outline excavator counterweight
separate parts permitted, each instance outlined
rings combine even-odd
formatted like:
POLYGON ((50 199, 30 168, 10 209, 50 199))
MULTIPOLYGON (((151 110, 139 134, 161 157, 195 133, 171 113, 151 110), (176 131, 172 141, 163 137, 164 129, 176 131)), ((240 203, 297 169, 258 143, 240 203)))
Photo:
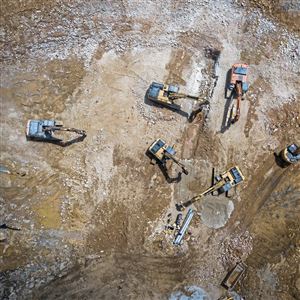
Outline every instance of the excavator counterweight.
POLYGON ((156 160, 158 162, 165 167, 166 165, 166 161, 169 159, 173 160, 176 164, 180 166, 184 174, 188 175, 188 172, 184 165, 175 157, 176 152, 173 147, 167 145, 166 142, 161 139, 157 139, 157 140, 153 142, 151 146, 148 149, 148 153, 150 153, 156 160))

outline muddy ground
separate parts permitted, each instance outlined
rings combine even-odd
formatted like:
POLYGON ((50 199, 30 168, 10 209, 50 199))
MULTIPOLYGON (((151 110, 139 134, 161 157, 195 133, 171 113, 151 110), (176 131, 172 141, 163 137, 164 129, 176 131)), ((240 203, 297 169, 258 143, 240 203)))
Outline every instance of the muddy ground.
POLYGON ((299 5, 294 1, 227 1, 223 0, 129 1, 2 1, 1 6, 1 175, 0 222, 22 230, 1 229, 0 258, 0 299, 218 299, 227 293, 219 284, 237 261, 243 260, 248 266, 246 274, 233 295, 235 299, 272 299, 287 300, 300 298, 299 254, 300 176, 299 166, 283 167, 274 155, 291 142, 300 143, 300 68, 299 5), (210 186, 213 167, 217 173, 238 164, 247 179, 229 194, 231 198, 210 196, 195 204, 196 213, 189 232, 181 247, 172 246, 174 233, 164 227, 174 222, 177 214, 175 204, 189 199, 210 186), (27 119, 48 118, 62 121, 65 125, 86 130, 88 135, 83 141, 64 148, 56 145, 26 141, 25 130, 27 119), (186 119, 197 104, 190 100, 179 100, 183 111, 177 112, 152 104, 144 97, 151 81, 181 84, 181 90, 210 101, 191 124, 186 119), (230 127, 226 126, 227 101, 224 94, 227 73, 231 65, 239 60, 250 64, 250 88, 242 104, 240 121, 230 127), (189 175, 180 174, 177 166, 168 163, 168 178, 145 154, 147 148, 159 136, 176 147, 177 153, 189 171, 189 175))

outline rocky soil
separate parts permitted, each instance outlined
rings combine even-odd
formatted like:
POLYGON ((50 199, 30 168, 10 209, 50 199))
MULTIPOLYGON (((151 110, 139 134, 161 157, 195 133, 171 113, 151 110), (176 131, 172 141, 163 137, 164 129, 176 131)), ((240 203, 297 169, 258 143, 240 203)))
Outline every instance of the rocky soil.
POLYGON ((236 299, 300 299, 299 253, 300 175, 299 165, 284 168, 274 155, 291 142, 300 143, 300 68, 299 5, 294 1, 167 0, 163 1, 124 0, 120 1, 38 0, 2 0, 1 5, 0 53, 1 57, 1 86, 0 225, 4 224, 22 230, 0 229, 0 299, 218 299, 227 293, 220 285, 226 274, 238 261, 243 260, 248 266, 246 274, 232 295, 236 299), (174 231, 170 229, 177 216, 175 204, 188 200, 210 186, 213 167, 217 174, 237 164, 247 179, 228 196, 210 196, 195 204, 196 213, 183 244, 178 247, 173 247, 174 231), (83 141, 63 148, 56 145, 26 141, 25 130, 27 119, 48 118, 62 121, 65 125, 86 130, 88 135, 83 141), (225 97, 226 75, 232 64, 242 60, 250 65, 250 88, 242 104, 240 121, 229 127, 225 125, 227 105, 225 97), (183 111, 175 112, 149 102, 144 96, 152 81, 178 83, 183 91, 210 101, 191 123, 186 119, 197 104, 190 100, 179 100, 183 111), (164 174, 158 165, 153 165, 145 152, 152 142, 159 137, 174 145, 178 155, 189 170, 189 175, 179 174, 179 168, 168 163, 168 174, 164 174))

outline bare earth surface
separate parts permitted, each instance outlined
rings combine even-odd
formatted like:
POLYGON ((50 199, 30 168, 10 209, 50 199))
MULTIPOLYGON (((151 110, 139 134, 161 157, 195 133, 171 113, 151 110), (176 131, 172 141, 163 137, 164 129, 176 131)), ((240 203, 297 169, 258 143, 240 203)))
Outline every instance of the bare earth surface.
POLYGON ((40 0, 18 1, 1 1, 0 51, 1 55, 1 174, 0 223, 22 229, 18 231, 0 229, 1 238, 6 240, 0 243, 0 299, 217 299, 227 292, 219 285, 227 273, 241 258, 248 266, 246 275, 236 291, 247 299, 286 300, 300 299, 300 170, 299 165, 282 168, 273 155, 290 143, 300 143, 300 43, 299 30, 300 8, 296 1, 167 0, 163 1, 128 0, 112 1, 40 0), (246 178, 245 182, 230 192, 230 198, 210 196, 195 204, 197 212, 182 246, 173 247, 173 232, 164 230, 167 223, 174 223, 177 214, 175 204, 189 199, 210 186, 213 167, 217 173, 238 164, 246 178), (27 119, 48 118, 62 121, 65 125, 87 130, 85 141, 63 148, 56 145, 26 141, 25 128, 27 119), (184 112, 178 113, 145 101, 145 92, 152 81, 180 84, 182 91, 209 100, 211 104, 190 123, 186 119, 196 104, 191 100, 180 100, 184 112), (226 74, 233 63, 243 61, 250 65, 250 88, 242 104, 240 121, 227 129, 224 123, 226 74), (169 184, 157 165, 152 165, 145 153, 150 144, 159 136, 176 147, 177 153, 189 170, 189 175, 178 176, 179 168, 169 163, 169 176, 175 179, 169 184), (221 55, 217 63, 213 54, 219 51, 221 55))

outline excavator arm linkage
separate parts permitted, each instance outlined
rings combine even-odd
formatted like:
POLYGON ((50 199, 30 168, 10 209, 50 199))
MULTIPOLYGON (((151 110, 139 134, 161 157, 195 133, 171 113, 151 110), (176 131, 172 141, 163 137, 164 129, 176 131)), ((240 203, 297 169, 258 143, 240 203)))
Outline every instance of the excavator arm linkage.
POLYGON ((180 209, 178 210, 183 210, 187 207, 200 200, 205 196, 211 193, 216 191, 224 185, 224 180, 221 180, 211 187, 206 190, 202 193, 185 202, 186 203, 180 203, 182 204, 176 206, 180 209))
POLYGON ((63 131, 74 132, 80 135, 82 135, 86 136, 86 132, 84 130, 74 129, 76 128, 71 128, 56 126, 47 126, 49 127, 44 127, 43 130, 46 131, 63 131))
POLYGON ((188 98, 196 100, 199 100, 199 97, 185 94, 181 93, 170 93, 168 97, 170 100, 174 100, 182 98, 188 98))
POLYGON ((187 175, 188 175, 188 172, 184 165, 181 163, 180 163, 178 159, 172 155, 168 154, 170 153, 165 152, 165 156, 170 159, 172 159, 175 163, 181 167, 184 174, 187 175))
POLYGON ((58 131, 62 131, 73 132, 79 135, 77 138, 66 141, 61 141, 58 143, 62 146, 66 146, 74 142, 75 141, 83 140, 86 136, 86 132, 84 130, 80 130, 78 129, 65 127, 59 126, 45 126, 43 129, 43 131, 53 131, 51 132, 58 131))
POLYGON ((237 97, 236 101, 237 99, 236 113, 234 119, 231 121, 234 123, 238 121, 240 117, 240 108, 242 96, 242 83, 240 82, 239 81, 236 85, 236 89, 235 87, 237 97))

